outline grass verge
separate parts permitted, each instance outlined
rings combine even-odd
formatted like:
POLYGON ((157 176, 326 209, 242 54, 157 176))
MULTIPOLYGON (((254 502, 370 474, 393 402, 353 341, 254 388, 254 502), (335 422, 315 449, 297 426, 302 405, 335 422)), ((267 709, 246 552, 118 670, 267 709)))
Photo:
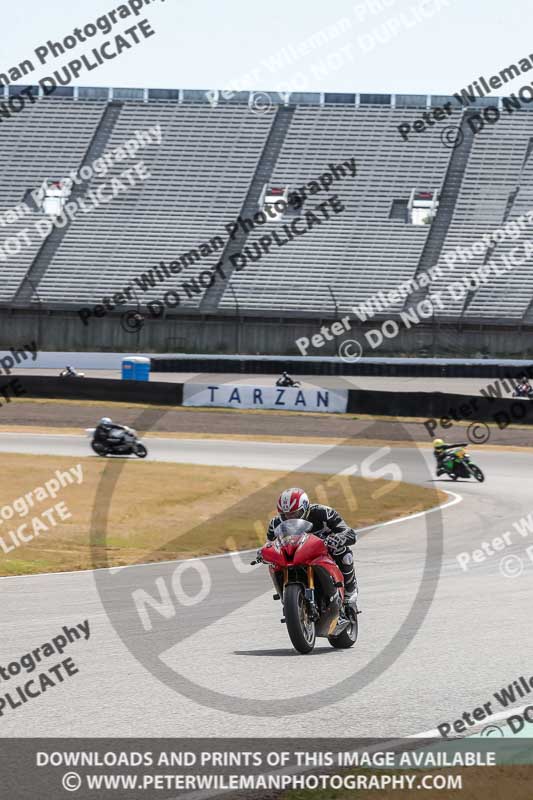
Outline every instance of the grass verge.
MULTIPOLYGON (((1 454, 4 470, 2 501, 0 505, 0 576, 76 570, 183 558, 257 547, 264 542, 266 526, 275 509, 275 500, 281 490, 295 481, 295 474, 271 470, 225 468, 160 462, 1 454), (80 464, 84 480, 66 485, 55 498, 34 492, 53 478, 57 470, 66 472, 80 464), (100 513, 106 508, 105 496, 113 485, 107 522, 97 514, 92 534, 93 507, 100 513), (58 512, 42 515, 62 502, 70 517, 60 520, 58 512), (25 523, 22 535, 32 540, 16 545, 18 527, 25 523), (12 517, 4 510, 15 502, 17 506, 12 517), (40 521, 35 532, 35 518, 40 521)), ((314 500, 336 507, 354 527, 363 527, 427 509, 444 502, 447 496, 439 490, 398 482, 299 472, 297 479, 314 500)))

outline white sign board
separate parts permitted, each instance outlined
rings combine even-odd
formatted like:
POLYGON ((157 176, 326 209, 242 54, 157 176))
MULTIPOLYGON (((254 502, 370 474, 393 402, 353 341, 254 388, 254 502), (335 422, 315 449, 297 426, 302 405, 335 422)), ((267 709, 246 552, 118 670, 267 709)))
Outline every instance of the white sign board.
POLYGON ((256 408, 298 411, 306 411, 332 413, 345 413, 347 408, 348 391, 319 388, 286 388, 254 385, 185 383, 183 389, 183 406, 218 407, 252 409, 256 408))

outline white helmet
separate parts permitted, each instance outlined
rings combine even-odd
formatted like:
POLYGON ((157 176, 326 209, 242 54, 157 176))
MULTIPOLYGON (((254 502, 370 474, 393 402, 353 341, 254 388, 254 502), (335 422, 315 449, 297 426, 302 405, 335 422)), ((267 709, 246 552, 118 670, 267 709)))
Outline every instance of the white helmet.
POLYGON ((108 426, 112 425, 112 420, 108 417, 104 417, 100 419, 99 424, 99 425, 108 426))
POLYGON ((310 504, 308 496, 304 490, 297 488, 291 488, 282 492, 278 500, 277 509, 282 519, 299 518, 306 519, 310 504))

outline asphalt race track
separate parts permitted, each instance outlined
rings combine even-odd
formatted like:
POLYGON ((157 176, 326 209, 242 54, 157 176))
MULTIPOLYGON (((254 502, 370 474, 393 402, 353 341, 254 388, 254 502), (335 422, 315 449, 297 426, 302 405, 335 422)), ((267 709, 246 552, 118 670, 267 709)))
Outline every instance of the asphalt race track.
MULTIPOLYGON (((512 544, 463 572, 456 557, 513 528, 511 524, 532 511, 533 453, 473 450, 471 454, 487 475, 486 483, 438 481, 439 487, 450 491, 449 504, 441 510, 363 532, 355 550, 361 594, 360 639, 351 651, 335 651, 322 639, 311 656, 298 656, 293 652, 264 566, 249 567, 250 554, 219 557, 199 561, 163 563, 114 570, 0 579, 4 620, 0 664, 8 663, 59 633, 62 626, 90 620, 91 639, 73 643, 64 654, 74 658, 80 673, 15 710, 5 710, 0 720, 2 736, 329 736, 407 736, 429 731, 488 701, 495 691, 532 671, 531 590, 533 563, 524 551, 533 541, 513 531, 512 544), (179 585, 186 600, 180 603, 177 589, 172 616, 148 609, 154 630, 144 631, 131 598, 140 588, 157 595, 155 581, 162 579, 167 587, 179 585), (209 590, 200 603, 184 604, 200 591, 199 576, 207 576, 209 590), (500 561, 511 556, 502 570, 523 573, 511 578, 502 574, 500 561)), ((376 449, 317 445, 148 438, 150 458, 168 461, 324 472, 350 471, 364 475, 369 465, 395 463, 403 480, 428 485, 434 476, 431 451, 401 448, 381 452, 375 463, 376 449)), ((0 451, 90 457, 87 438, 73 436, 0 434, 0 451)), ((297 476, 288 476, 288 485, 297 483, 297 476)))

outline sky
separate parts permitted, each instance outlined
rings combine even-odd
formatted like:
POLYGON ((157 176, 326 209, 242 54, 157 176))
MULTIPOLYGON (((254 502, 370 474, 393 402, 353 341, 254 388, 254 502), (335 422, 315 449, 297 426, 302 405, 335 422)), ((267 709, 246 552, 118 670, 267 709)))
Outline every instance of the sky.
MULTIPOLYGON (((126 36, 132 47, 89 72, 85 68, 71 85, 96 86, 238 90, 355 92, 425 94, 452 94, 482 75, 487 77, 533 53, 531 0, 395 0, 302 0, 261 2, 244 0, 153 0, 134 16, 118 20, 109 34, 100 33, 59 56, 45 55, 46 63, 40 64, 34 52, 49 40, 59 41, 120 6, 120 1, 96 0, 89 4, 77 4, 69 0, 22 0, 2 6, 3 35, 0 74, 28 59, 35 68, 29 76, 13 83, 36 83, 75 59, 110 40, 107 53, 114 52, 116 36, 145 18, 153 34, 147 38, 138 30, 126 36)), ((523 75, 515 86, 508 84, 507 93, 525 83, 523 75)), ((144 0, 128 0, 140 5, 144 0)))

